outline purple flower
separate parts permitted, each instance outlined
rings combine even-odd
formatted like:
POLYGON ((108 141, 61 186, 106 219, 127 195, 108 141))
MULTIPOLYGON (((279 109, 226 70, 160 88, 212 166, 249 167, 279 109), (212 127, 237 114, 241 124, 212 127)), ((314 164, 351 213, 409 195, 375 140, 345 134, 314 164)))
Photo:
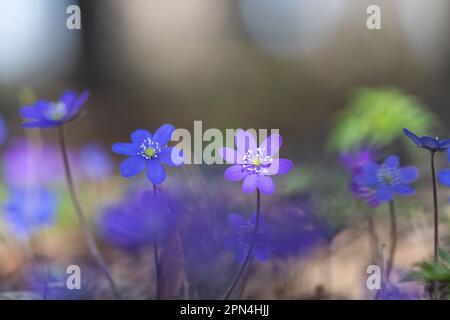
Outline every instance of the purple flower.
POLYGON ((149 244, 156 238, 160 241, 164 239, 172 224, 172 217, 167 211, 163 198, 155 196, 152 192, 148 191, 134 196, 127 197, 123 202, 105 209, 104 213, 99 223, 100 230, 104 237, 112 244, 125 249, 137 249, 149 244))
POLYGON ((149 131, 142 129, 135 130, 131 135, 131 143, 115 143, 112 147, 113 152, 130 157, 122 162, 120 166, 120 172, 123 177, 132 177, 138 174, 147 167, 147 177, 149 181, 156 185, 161 184, 166 179, 166 174, 162 164, 174 167, 178 166, 182 164, 182 157, 181 152, 178 148, 166 146, 170 141, 173 132, 175 128, 169 124, 162 125, 153 136, 149 131))
POLYGON ((418 146, 425 149, 429 150, 433 152, 442 152, 447 151, 450 146, 450 139, 439 139, 438 137, 434 138, 430 136, 422 136, 420 137, 416 135, 412 132, 405 128, 404 127, 403 131, 406 136, 418 146))
POLYGON ((81 108, 87 99, 89 95, 88 91, 84 91, 79 97, 73 90, 66 90, 60 97, 59 101, 55 102, 44 100, 39 100, 33 104, 21 108, 20 115, 25 119, 31 120, 22 124, 23 127, 30 128, 50 128, 59 126, 74 120, 79 116, 81 108))
POLYGON ((105 149, 99 144, 95 143, 91 143, 84 146, 81 151, 80 154, 81 165, 85 174, 91 179, 96 181, 100 181, 110 177, 114 169, 112 162, 107 153, 105 149))
POLYGON ((38 186, 42 184, 51 183, 62 180, 64 176, 61 158, 58 148, 50 144, 35 144, 30 141, 21 139, 13 141, 6 149, 4 157, 3 170, 5 180, 9 186, 19 187, 30 186, 38 186))
POLYGON ((5 141, 7 137, 8 133, 7 127, 4 119, 1 115, 0 118, 0 144, 3 144, 5 141))
POLYGON ((16 235, 20 237, 25 237, 30 235, 34 231, 50 225, 54 222, 58 204, 58 199, 56 195, 48 190, 41 188, 33 188, 29 189, 15 189, 11 190, 7 201, 4 208, 6 213, 5 217, 7 222, 16 235))
POLYGON ((230 249, 235 253, 235 257, 238 262, 243 262, 249 250, 251 244, 255 241, 254 248, 252 252, 255 258, 260 261, 267 261, 268 259, 267 243, 266 236, 268 232, 268 227, 261 216, 260 218, 257 235, 255 235, 255 230, 256 214, 252 215, 251 219, 248 220, 236 213, 231 213, 228 217, 228 221, 232 231, 225 239, 225 246, 230 249))
POLYGON ((341 153, 341 161, 346 168, 351 172, 352 178, 350 184, 350 189, 352 193, 359 197, 363 198, 367 190, 361 186, 356 183, 355 178, 358 175, 362 173, 362 168, 366 163, 374 161, 374 157, 372 151, 368 149, 360 149, 354 153, 346 152, 341 153))
POLYGON ((276 190, 271 175, 280 174, 287 174, 293 167, 293 163, 288 159, 274 157, 277 155, 282 143, 282 137, 278 134, 274 134, 270 136, 263 142, 259 148, 253 135, 248 131, 238 130, 235 137, 236 150, 229 148, 222 148, 220 153, 222 158, 233 165, 226 169, 224 175, 227 180, 232 181, 236 181, 243 180, 242 191, 248 193, 253 192, 257 188, 264 194, 271 194, 276 190))
POLYGON ((409 185, 419 177, 419 172, 417 168, 410 166, 400 168, 399 156, 392 155, 386 158, 382 165, 372 162, 366 163, 362 168, 362 173, 355 178, 356 183, 365 191, 364 196, 363 196, 371 206, 377 206, 379 203, 391 201, 394 193, 403 196, 409 196, 414 194, 415 190, 409 185))

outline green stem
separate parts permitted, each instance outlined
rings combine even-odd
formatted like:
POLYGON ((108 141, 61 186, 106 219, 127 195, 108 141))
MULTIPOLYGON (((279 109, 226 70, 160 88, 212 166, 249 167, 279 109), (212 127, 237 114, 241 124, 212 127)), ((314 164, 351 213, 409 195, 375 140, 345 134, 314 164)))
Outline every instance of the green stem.
POLYGON ((58 136, 62 154, 63 158, 65 174, 68 187, 71 198, 85 240, 89 250, 92 255, 103 273, 109 284, 115 298, 120 300, 120 295, 114 282, 112 277, 109 272, 106 264, 102 256, 92 235, 89 230, 86 220, 76 193, 76 191, 71 172, 66 143, 64 131, 64 126, 60 126, 58 129, 58 136))
MULTIPOLYGON (((242 277, 247 265, 250 263, 253 251, 256 244, 259 226, 260 219, 260 215, 261 197, 259 189, 257 189, 257 200, 256 219, 255 223, 254 236, 248 250, 247 254, 241 267, 238 273, 231 286, 225 295, 224 300, 228 300, 242 277)), ((245 281, 242 285, 242 292, 244 292, 246 283, 245 281)))

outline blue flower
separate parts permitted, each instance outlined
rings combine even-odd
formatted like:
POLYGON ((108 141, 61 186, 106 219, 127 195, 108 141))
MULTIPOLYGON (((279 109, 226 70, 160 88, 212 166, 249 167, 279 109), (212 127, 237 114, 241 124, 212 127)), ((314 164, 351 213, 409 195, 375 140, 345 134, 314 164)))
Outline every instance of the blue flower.
POLYGON ((434 138, 430 136, 422 136, 420 137, 416 135, 412 132, 405 128, 404 127, 403 131, 405 135, 409 138, 418 146, 425 149, 429 150, 433 152, 442 152, 447 151, 450 146, 450 139, 442 139, 434 138))
POLYGON ((155 185, 161 184, 165 180, 166 176, 165 170, 161 164, 165 164, 174 168, 182 163, 182 156, 180 151, 176 148, 166 146, 170 141, 173 132, 175 128, 169 124, 162 125, 153 136, 149 131, 142 129, 135 130, 131 135, 131 143, 115 143, 112 147, 113 152, 130 157, 122 162, 120 166, 120 172, 123 177, 132 177, 138 174, 147 167, 147 178, 155 185))
POLYGON ((7 222, 18 237, 24 237, 29 236, 32 232, 44 227, 51 225, 54 222, 56 213, 58 206, 58 199, 56 195, 48 190, 41 188, 34 188, 30 189, 22 188, 12 189, 5 206, 5 217, 7 222))
POLYGON ((369 204, 376 207, 379 203, 391 201, 394 193, 403 196, 409 196, 414 194, 415 190, 409 185, 419 177, 419 172, 417 168, 410 166, 400 168, 399 165, 400 164, 398 156, 393 155, 386 158, 382 165, 372 162, 366 163, 362 169, 362 173, 355 178, 356 183, 363 188, 372 192, 368 193, 369 197, 366 199, 369 204))
POLYGON ((262 217, 260 217, 257 236, 254 231, 255 230, 256 214, 252 215, 251 219, 246 219, 240 215, 232 212, 228 217, 228 222, 233 232, 225 238, 225 247, 229 248, 235 253, 235 257, 238 262, 243 262, 253 241, 256 241, 253 250, 253 256, 260 261, 267 261, 269 257, 267 247, 267 236, 269 228, 265 223, 262 217))
POLYGON ((7 137, 8 133, 7 127, 4 119, 1 115, 0 118, 0 144, 3 144, 5 141, 7 137))
POLYGON ((86 101, 89 95, 88 91, 84 91, 79 97, 73 90, 67 90, 60 97, 59 101, 55 102, 44 100, 39 100, 32 105, 22 107, 19 114, 25 119, 31 120, 32 121, 22 123, 22 127, 29 128, 50 128, 59 126, 74 120, 79 116, 81 108, 86 101))
POLYGON ((98 181, 104 180, 110 176, 114 170, 112 162, 104 148, 100 145, 96 143, 91 143, 84 146, 81 151, 80 156, 81 164, 84 171, 88 178, 98 181))
POLYGON ((169 213, 162 197, 155 196, 152 192, 148 191, 143 193, 127 197, 124 201, 116 205, 106 208, 99 222, 99 227, 106 240, 112 244, 121 248, 128 249, 137 249, 150 244, 156 239, 160 242, 164 241, 173 223, 173 215, 169 213))

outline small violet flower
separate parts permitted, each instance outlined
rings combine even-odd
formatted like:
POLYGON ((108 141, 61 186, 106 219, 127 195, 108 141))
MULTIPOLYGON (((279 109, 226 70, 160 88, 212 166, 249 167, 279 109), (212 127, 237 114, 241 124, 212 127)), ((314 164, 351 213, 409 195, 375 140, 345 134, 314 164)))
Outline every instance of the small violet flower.
POLYGON ((177 148, 167 146, 171 139, 172 134, 175 129, 171 124, 166 124, 162 126, 152 135, 149 131, 142 129, 135 130, 131 135, 131 143, 115 143, 112 147, 113 152, 130 157, 122 162, 120 166, 120 172, 123 177, 132 177, 138 174, 147 167, 147 177, 149 181, 156 185, 161 184, 166 179, 166 174, 162 164, 174 167, 178 166, 182 164, 182 156, 181 151, 177 148))
POLYGON ((137 195, 130 196, 120 203, 105 209, 101 219, 99 223, 99 227, 105 239, 112 244, 123 249, 138 249, 143 247, 152 243, 155 237, 159 242, 164 240, 174 220, 173 214, 169 214, 163 199, 154 195, 152 192, 148 191, 143 193, 139 191, 137 195))
POLYGON ((434 138, 430 136, 422 136, 420 137, 416 135, 412 132, 405 128, 403 130, 404 134, 418 146, 433 152, 443 152, 448 150, 450 146, 450 139, 439 139, 438 137, 434 138))
POLYGON ((236 150, 229 148, 221 148, 220 153, 222 158, 233 165, 226 169, 224 175, 227 180, 232 181, 243 180, 242 192, 252 193, 257 187, 262 194, 271 194, 275 191, 275 187, 271 175, 282 174, 287 174, 293 167, 292 160, 274 157, 277 155, 282 143, 282 137, 278 134, 274 134, 270 136, 258 147, 254 136, 248 131, 238 130, 235 137, 236 150))
POLYGON ((360 149, 353 153, 349 152, 342 152, 340 158, 342 163, 351 174, 352 175, 350 184, 349 189, 355 196, 359 198, 363 198, 367 191, 365 188, 357 184, 355 180, 356 176, 362 173, 362 169, 365 164, 369 162, 374 162, 374 157, 373 152, 369 149, 360 149))
POLYGON ((255 241, 254 248, 252 252, 255 258, 260 261, 267 261, 269 257, 266 236, 268 233, 269 228, 265 223, 262 217, 260 217, 259 225, 257 235, 255 235, 255 230, 256 214, 253 214, 250 219, 246 219, 240 215, 232 212, 228 217, 228 222, 233 232, 225 237, 225 247, 230 249, 235 253, 235 257, 238 262, 243 262, 247 255, 251 244, 255 241))
POLYGON ((50 225, 54 222, 59 201, 56 195, 48 190, 41 188, 16 188, 11 191, 9 197, 5 205, 5 217, 7 222, 15 234, 19 237, 28 237, 32 232, 50 225))
POLYGON ((355 180, 357 184, 366 190, 364 197, 370 206, 377 206, 379 203, 392 201, 394 193, 403 196, 409 196, 414 194, 415 190, 409 185, 419 177, 419 172, 417 168, 410 166, 400 168, 399 165, 400 164, 398 156, 393 155, 386 158, 384 162, 381 165, 373 162, 370 162, 364 165, 362 169, 362 173, 356 176, 355 180))
POLYGON ((67 90, 60 97, 59 101, 55 102, 44 100, 39 100, 32 105, 22 107, 20 111, 22 118, 31 120, 22 124, 22 127, 29 128, 50 128, 62 125, 74 120, 79 116, 81 108, 86 101, 89 95, 88 91, 84 91, 79 97, 73 90, 67 90))

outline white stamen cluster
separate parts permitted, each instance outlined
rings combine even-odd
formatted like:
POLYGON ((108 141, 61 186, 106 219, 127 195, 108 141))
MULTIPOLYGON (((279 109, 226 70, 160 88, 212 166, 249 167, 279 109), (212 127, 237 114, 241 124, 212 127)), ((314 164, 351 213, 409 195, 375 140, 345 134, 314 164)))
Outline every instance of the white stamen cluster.
POLYGON ((55 121, 59 121, 63 119, 67 115, 68 109, 67 111, 67 106, 62 102, 57 102, 51 104, 49 109, 47 110, 46 111, 45 115, 47 119, 55 121))
POLYGON ((161 152, 161 148, 158 142, 151 140, 151 138, 146 138, 140 146, 140 150, 137 154, 148 160, 153 158, 157 158, 160 152, 161 152))
POLYGON ((244 156, 243 161, 242 167, 248 174, 267 175, 269 173, 268 169, 271 165, 273 160, 270 156, 262 156, 266 148, 257 148, 255 153, 253 150, 248 150, 244 156))

